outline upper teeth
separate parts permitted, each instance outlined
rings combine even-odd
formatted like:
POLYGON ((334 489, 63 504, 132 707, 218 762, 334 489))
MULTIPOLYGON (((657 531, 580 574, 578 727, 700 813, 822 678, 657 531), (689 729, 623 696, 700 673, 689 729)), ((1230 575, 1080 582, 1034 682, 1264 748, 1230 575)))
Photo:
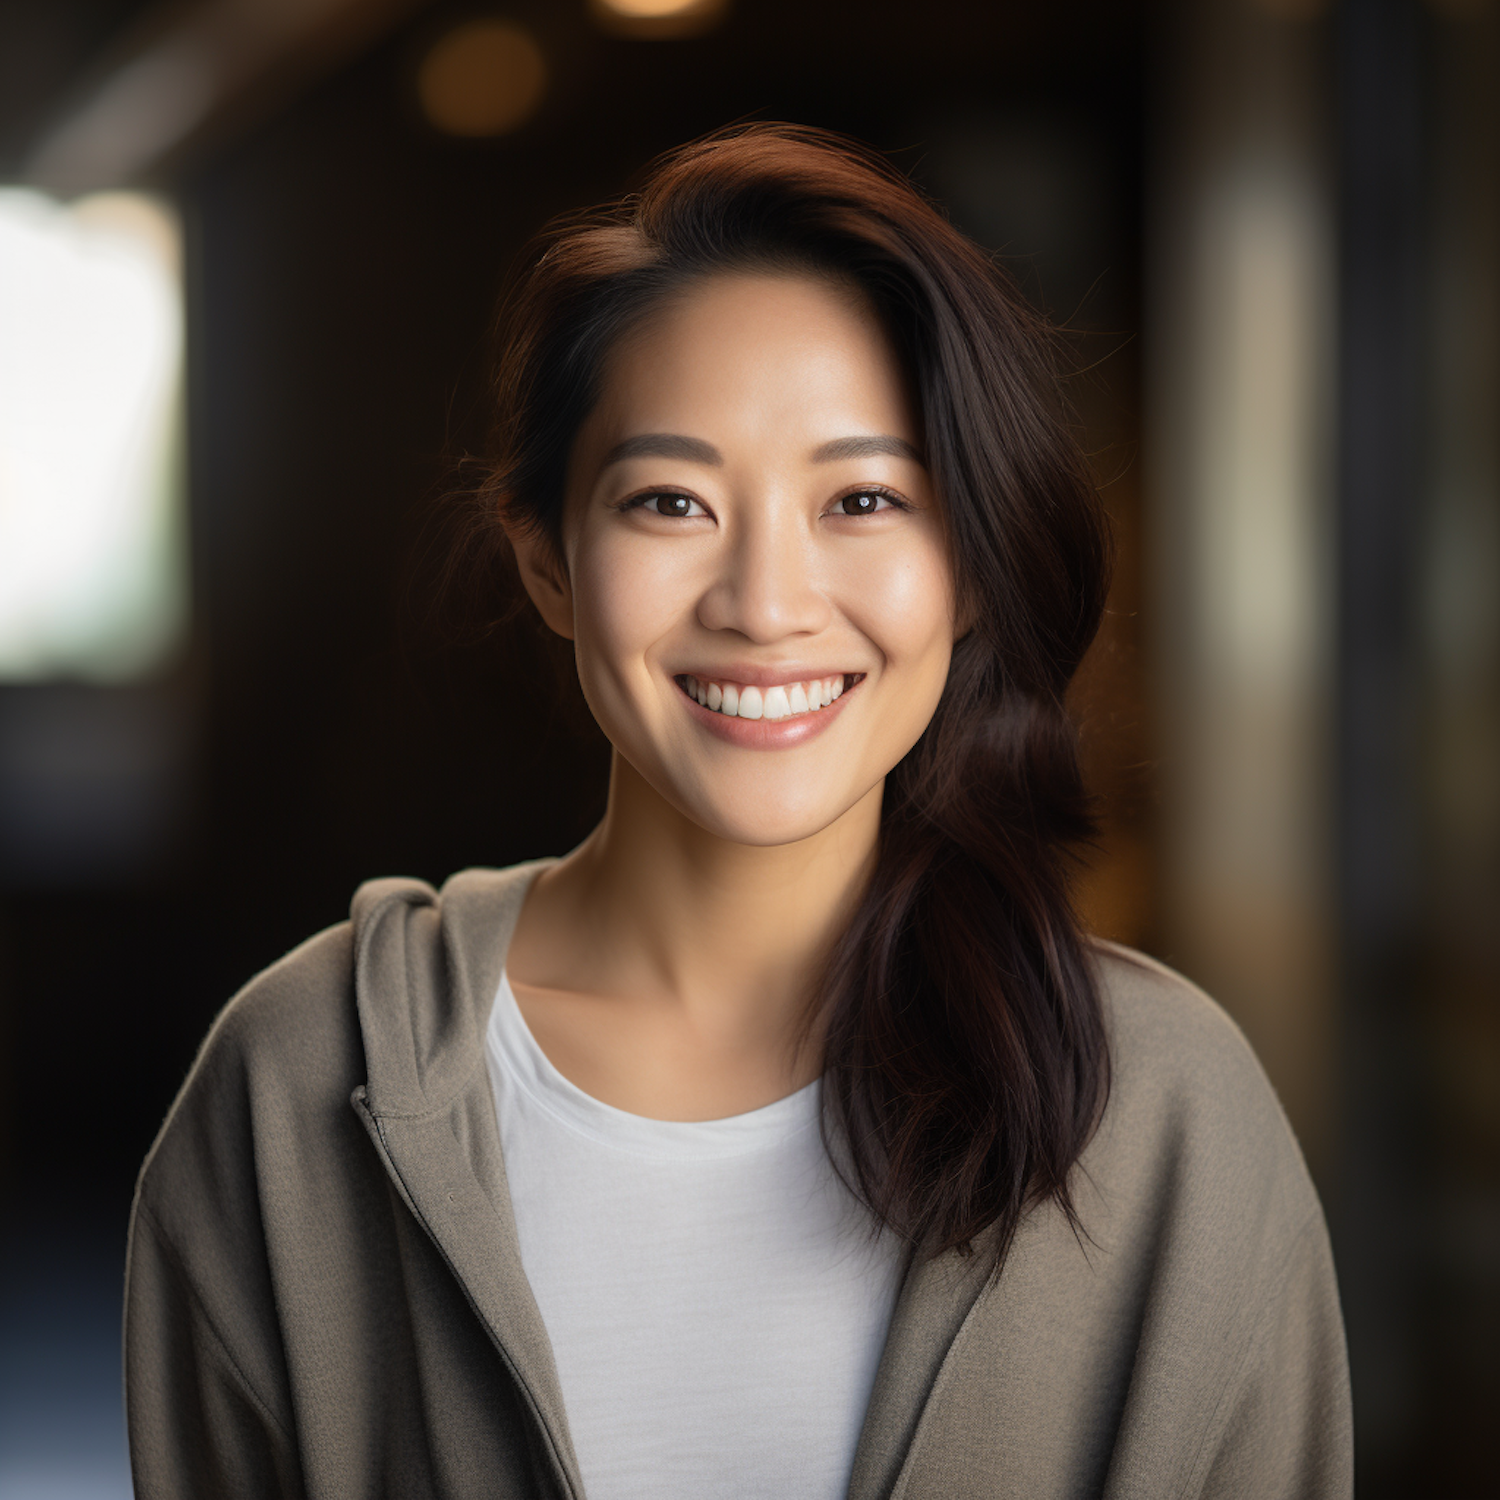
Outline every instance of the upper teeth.
POLYGON ((689 694, 705 707, 728 716, 749 719, 779 720, 819 710, 837 699, 844 690, 845 679, 842 673, 834 676, 761 688, 751 685, 712 681, 687 675, 679 679, 689 694))

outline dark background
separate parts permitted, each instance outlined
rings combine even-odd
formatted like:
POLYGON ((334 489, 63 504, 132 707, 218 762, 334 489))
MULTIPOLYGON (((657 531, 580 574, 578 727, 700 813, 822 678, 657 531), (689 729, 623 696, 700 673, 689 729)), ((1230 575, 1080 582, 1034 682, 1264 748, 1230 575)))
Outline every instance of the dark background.
MULTIPOLYGON (((1159 868, 1156 717, 1143 374, 1153 178, 1182 68, 1178 13, 1139 3, 743 1, 700 37, 612 36, 575 0, 493 7, 531 29, 552 69, 540 111, 498 140, 454 140, 423 119, 412 78, 428 47, 475 6, 409 6, 317 66, 286 69, 145 175, 178 205, 186 240, 192 633, 178 655, 146 682, 106 688, 67 681, 0 685, 0 1194, 6 1226, 0 1396, 53 1392, 28 1435, 0 1422, 0 1441, 99 1454, 77 1494, 124 1494, 110 1404, 119 1263, 133 1177, 213 1015, 254 971, 345 912, 362 878, 500 864, 571 847, 602 810, 605 746, 570 723, 514 634, 478 638, 432 605, 448 510, 484 435, 488 326, 507 262, 545 218, 625 190, 655 153, 739 117, 795 119, 853 133, 894 154, 1075 333, 1078 411, 1122 549, 1112 619, 1078 696, 1107 832, 1080 897, 1099 928, 1177 958, 1159 868)), ((1445 149, 1432 123, 1442 29, 1463 24, 1494 59, 1495 19, 1382 0, 1342 6, 1269 5, 1273 24, 1300 28, 1317 72, 1340 236, 1339 596, 1331 942, 1340 959, 1329 1003, 1345 1039, 1328 1087, 1335 1143, 1313 1159, 1336 1232, 1360 1400, 1364 1370, 1400 1419, 1361 1426, 1362 1494, 1479 1496, 1496 1490, 1497 1122, 1446 1108, 1438 1028, 1496 1088, 1494 936, 1477 937, 1484 900, 1452 932, 1426 902, 1445 848, 1424 822, 1423 762, 1378 750, 1423 701, 1409 546, 1423 498, 1401 467, 1432 435, 1400 402, 1431 274, 1421 233, 1445 149), (1396 921, 1369 919, 1370 863, 1397 872, 1396 921), (1445 962, 1462 1004, 1428 999, 1445 962), (1456 1170, 1462 1191, 1433 1196, 1456 1170)), ((0 14, 0 177, 20 178, 37 137, 164 12, 116 0, 11 0, 0 14)), ((1474 857, 1494 892, 1494 843, 1474 857)), ((21 1489, 0 1452, 0 1495, 21 1489)))

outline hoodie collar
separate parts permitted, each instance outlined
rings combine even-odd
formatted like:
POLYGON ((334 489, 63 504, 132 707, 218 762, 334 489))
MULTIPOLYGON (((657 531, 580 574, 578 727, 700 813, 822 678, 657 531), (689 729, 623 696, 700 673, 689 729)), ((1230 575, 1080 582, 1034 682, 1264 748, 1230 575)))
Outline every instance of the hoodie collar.
POLYGON ((546 861, 502 871, 467 871, 450 879, 440 894, 420 881, 395 879, 367 883, 356 895, 353 907, 356 999, 369 1077, 351 1101, 403 1200, 448 1265, 500 1354, 534 1420, 543 1492, 556 1500, 583 1500, 584 1495, 550 1343, 522 1264, 482 1048, 486 1024, 524 894, 546 861))

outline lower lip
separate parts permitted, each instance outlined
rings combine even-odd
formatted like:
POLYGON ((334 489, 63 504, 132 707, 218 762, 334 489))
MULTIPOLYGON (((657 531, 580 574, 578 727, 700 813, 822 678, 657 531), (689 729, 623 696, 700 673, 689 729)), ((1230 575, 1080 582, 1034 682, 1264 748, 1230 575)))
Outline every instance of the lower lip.
POLYGON ((728 716, 699 704, 679 683, 674 683, 690 713, 711 733, 727 743, 743 748, 766 750, 794 748, 803 744, 827 728, 853 693, 857 691, 865 679, 861 676, 854 684, 848 687, 830 704, 821 709, 781 720, 752 720, 728 716))

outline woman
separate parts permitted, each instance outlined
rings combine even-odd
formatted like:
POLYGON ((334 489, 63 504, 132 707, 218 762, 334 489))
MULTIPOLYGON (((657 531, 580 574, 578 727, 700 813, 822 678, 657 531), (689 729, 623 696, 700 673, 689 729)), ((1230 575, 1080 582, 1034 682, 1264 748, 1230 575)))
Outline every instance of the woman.
POLYGON ((757 125, 706 139, 659 164, 639 197, 549 233, 510 301, 487 518, 507 536, 525 589, 547 627, 572 642, 585 699, 614 747, 608 813, 581 847, 559 862, 362 887, 350 922, 315 938, 254 981, 219 1019, 143 1171, 132 1228, 127 1317, 128 1409, 140 1495, 721 1497, 1344 1495, 1350 1490, 1347 1381, 1336 1291, 1320 1208, 1275 1099, 1239 1034, 1210 1001, 1157 964, 1082 935, 1068 903, 1066 849, 1089 829, 1064 696, 1103 608, 1107 546, 1084 463, 1059 414, 1045 335, 1007 279, 901 178, 865 152, 809 130, 757 125))

